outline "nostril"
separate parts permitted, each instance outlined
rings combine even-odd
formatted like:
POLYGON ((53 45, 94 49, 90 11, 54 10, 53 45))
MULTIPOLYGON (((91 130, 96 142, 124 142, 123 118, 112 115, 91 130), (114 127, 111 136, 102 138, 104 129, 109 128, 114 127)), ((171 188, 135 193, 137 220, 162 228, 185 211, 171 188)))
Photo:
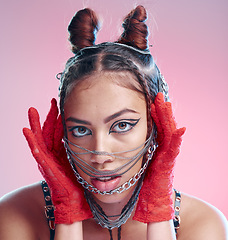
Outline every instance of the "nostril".
POLYGON ((108 163, 114 161, 111 159, 106 159, 108 158, 104 159, 100 158, 94 158, 96 159, 92 158, 91 161, 93 163, 100 163, 98 164, 108 163))
POLYGON ((92 163, 96 163, 100 164, 112 162, 113 161, 113 157, 106 154, 107 155, 101 154, 92 154, 91 157, 91 161, 92 163))

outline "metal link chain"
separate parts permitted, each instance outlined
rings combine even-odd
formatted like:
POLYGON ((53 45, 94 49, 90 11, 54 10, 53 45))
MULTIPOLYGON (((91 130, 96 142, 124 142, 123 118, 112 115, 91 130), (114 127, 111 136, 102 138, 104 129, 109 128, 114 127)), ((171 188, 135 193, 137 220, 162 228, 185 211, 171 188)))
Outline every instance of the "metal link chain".
POLYGON ((85 190, 85 196, 93 214, 94 218, 98 224, 102 226, 103 228, 107 228, 111 231, 114 228, 118 228, 128 220, 132 213, 134 209, 142 184, 143 180, 142 177, 144 176, 145 172, 144 172, 146 167, 151 159, 153 154, 153 152, 151 152, 151 148, 148 149, 147 159, 149 159, 140 170, 132 179, 134 179, 132 183, 131 182, 131 178, 129 181, 122 185, 123 189, 127 189, 129 185, 133 185, 138 179, 138 182, 131 197, 128 202, 124 207, 119 215, 116 215, 117 219, 112 218, 116 216, 107 216, 100 206, 101 205, 97 204, 93 197, 88 190, 85 190))
POLYGON ((147 160, 143 166, 139 171, 138 173, 137 173, 131 178, 126 182, 119 187, 110 191, 101 191, 96 188, 88 183, 88 182, 81 177, 77 171, 72 161, 70 161, 70 163, 71 165, 78 182, 86 189, 91 192, 103 195, 111 195, 115 193, 122 193, 122 192, 127 190, 131 187, 135 185, 135 183, 139 180, 141 176, 144 172, 150 160, 151 160, 156 147, 155 148, 155 144, 152 149, 151 146, 148 150, 148 156, 147 160))

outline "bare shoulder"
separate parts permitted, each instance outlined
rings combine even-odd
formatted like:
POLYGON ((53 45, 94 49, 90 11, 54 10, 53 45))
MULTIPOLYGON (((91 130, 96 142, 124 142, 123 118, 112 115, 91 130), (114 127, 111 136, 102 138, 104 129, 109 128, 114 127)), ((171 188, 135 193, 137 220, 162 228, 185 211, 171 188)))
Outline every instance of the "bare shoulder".
POLYGON ((0 199, 0 239, 4 240, 13 239, 23 240, 30 239, 40 239, 49 239, 44 236, 49 234, 44 212, 44 199, 40 183, 36 183, 31 185, 19 189, 7 194, 0 199), (43 237, 40 236, 41 232, 43 232, 43 237))
POLYGON ((184 239, 185 240, 210 240, 214 239, 219 240, 228 240, 228 225, 227 220, 223 214, 216 208, 208 203, 197 198, 182 193, 182 198, 180 215, 181 219, 180 229, 178 231, 178 239, 180 240, 184 239))

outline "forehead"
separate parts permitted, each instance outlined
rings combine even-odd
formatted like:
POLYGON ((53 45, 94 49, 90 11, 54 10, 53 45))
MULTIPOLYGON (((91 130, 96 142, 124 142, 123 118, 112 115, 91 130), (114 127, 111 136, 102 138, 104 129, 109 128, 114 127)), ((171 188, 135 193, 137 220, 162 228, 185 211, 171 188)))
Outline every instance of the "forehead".
POLYGON ((122 71, 116 72, 112 71, 100 70, 102 71, 96 73, 89 76, 84 77, 81 81, 80 79, 77 85, 77 88, 82 90, 85 89, 92 87, 94 85, 99 85, 102 81, 102 85, 104 83, 114 83, 117 85, 118 85, 131 89, 136 90, 137 88, 138 92, 143 92, 142 89, 142 88, 139 83, 135 76, 131 73, 127 71, 122 71))
POLYGON ((145 99, 141 93, 132 89, 134 88, 139 89, 140 87, 138 82, 134 78, 132 74, 120 72, 122 73, 102 72, 104 73, 98 73, 84 79, 77 84, 67 98, 64 105, 65 113, 80 112, 80 114, 90 111, 91 113, 105 115, 111 114, 116 111, 118 111, 123 108, 134 108, 140 111, 146 112, 146 103, 145 99))

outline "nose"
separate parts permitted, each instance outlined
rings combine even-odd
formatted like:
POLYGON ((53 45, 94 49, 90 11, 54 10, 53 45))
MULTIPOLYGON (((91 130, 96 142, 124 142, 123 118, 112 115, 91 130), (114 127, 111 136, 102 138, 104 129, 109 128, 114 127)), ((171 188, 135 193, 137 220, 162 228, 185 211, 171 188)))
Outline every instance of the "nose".
POLYGON ((93 153, 91 153, 91 162, 93 163, 102 164, 106 163, 111 162, 114 160, 114 156, 110 155, 109 154, 111 150, 111 145, 109 141, 108 140, 108 136, 105 136, 105 134, 100 133, 94 135, 93 143, 92 145, 93 153))

